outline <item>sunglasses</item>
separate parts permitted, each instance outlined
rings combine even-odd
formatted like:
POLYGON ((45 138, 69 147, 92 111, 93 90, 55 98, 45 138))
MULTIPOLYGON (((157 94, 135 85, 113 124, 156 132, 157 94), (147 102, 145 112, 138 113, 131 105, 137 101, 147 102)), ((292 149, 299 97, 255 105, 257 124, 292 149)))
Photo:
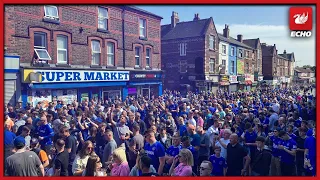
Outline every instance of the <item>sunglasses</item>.
POLYGON ((198 168, 201 170, 208 170, 208 168, 202 167, 198 168))
POLYGON ((93 147, 87 147, 88 150, 93 150, 93 147))

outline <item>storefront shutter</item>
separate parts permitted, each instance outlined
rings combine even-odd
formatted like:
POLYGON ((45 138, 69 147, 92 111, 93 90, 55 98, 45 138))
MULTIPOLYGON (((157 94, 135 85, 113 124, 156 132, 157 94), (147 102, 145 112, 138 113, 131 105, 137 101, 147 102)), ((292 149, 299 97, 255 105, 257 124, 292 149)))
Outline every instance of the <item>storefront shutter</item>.
POLYGON ((5 104, 11 103, 9 104, 14 105, 16 101, 15 92, 16 90, 15 85, 16 81, 14 80, 5 80, 4 83, 5 90, 4 94, 4 98, 5 104))

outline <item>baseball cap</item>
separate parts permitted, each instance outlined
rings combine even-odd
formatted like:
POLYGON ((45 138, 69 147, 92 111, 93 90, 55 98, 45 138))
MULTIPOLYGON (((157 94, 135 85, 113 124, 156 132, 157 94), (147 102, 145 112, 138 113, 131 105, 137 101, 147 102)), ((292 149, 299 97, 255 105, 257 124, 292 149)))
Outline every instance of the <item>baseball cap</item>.
POLYGON ((15 138, 14 141, 14 146, 16 147, 21 146, 25 146, 26 142, 25 143, 25 138, 21 136, 19 136, 15 138))

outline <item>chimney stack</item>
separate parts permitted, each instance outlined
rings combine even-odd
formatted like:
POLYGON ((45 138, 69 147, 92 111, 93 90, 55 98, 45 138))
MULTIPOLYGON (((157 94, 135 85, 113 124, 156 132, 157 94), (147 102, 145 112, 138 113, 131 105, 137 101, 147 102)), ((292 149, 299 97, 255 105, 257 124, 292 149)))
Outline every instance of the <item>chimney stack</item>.
POLYGON ((178 13, 173 11, 172 13, 171 20, 171 28, 174 28, 179 21, 178 13))
POLYGON ((284 50, 283 54, 286 55, 286 50, 284 50))
POLYGON ((200 20, 199 13, 196 13, 193 20, 194 21, 200 20))
POLYGON ((224 37, 229 38, 229 30, 230 32, 229 27, 227 24, 225 24, 225 28, 223 30, 223 35, 224 37))
POLYGON ((243 41, 243 36, 241 35, 237 35, 237 40, 242 43, 243 41))

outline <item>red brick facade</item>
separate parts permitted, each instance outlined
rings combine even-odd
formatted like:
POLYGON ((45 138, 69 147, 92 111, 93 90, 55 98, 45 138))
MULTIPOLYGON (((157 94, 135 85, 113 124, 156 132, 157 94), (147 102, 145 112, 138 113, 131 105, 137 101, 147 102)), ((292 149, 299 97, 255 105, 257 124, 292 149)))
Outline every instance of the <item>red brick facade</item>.
MULTIPOLYGON (((34 32, 42 32, 46 34, 47 40, 47 50, 53 61, 48 62, 54 66, 57 62, 57 35, 63 35, 68 37, 68 64, 77 67, 86 67, 91 65, 92 58, 91 55, 91 40, 100 40, 101 50, 100 66, 107 67, 107 42, 112 42, 115 46, 115 66, 119 68, 123 68, 123 56, 125 55, 125 68, 129 69, 134 67, 134 44, 138 44, 142 46, 142 54, 144 54, 144 50, 147 46, 152 49, 151 60, 151 68, 156 69, 161 67, 160 42, 160 24, 161 18, 131 8, 118 6, 101 6, 108 9, 108 31, 98 31, 98 6, 90 5, 82 5, 58 6, 59 19, 59 23, 48 22, 44 21, 44 6, 39 5, 17 6, 11 5, 5 7, 5 39, 6 53, 20 55, 21 63, 27 65, 32 61, 34 52, 33 44, 34 42, 34 32), (139 17, 146 20, 146 27, 147 39, 139 39, 139 17), (122 33, 123 29, 122 23, 124 22, 124 40, 125 44, 123 45, 122 33), (123 51, 125 47, 125 54, 123 51)), ((145 69, 145 57, 142 55, 142 69, 145 69)))

